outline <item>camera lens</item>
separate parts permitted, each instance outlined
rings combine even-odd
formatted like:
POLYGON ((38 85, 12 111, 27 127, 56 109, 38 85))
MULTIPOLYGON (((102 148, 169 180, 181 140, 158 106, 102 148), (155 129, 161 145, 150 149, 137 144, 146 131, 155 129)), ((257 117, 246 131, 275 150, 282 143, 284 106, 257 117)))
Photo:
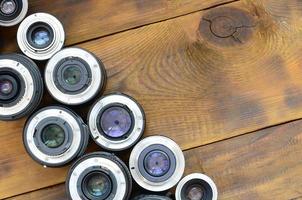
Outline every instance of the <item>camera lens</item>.
POLYGON ((37 107, 41 100, 43 92, 43 83, 41 75, 39 70, 36 64, 32 61, 24 56, 17 54, 9 54, 0 56, 0 120, 13 120, 18 119, 30 113, 37 107))
POLYGON ((86 200, 124 200, 128 199, 131 193, 132 186, 132 182, 130 173, 125 164, 117 157, 115 155, 103 152, 94 152, 96 153, 91 153, 84 156, 74 163, 69 172, 67 178, 66 185, 66 189, 69 197, 73 200, 79 200, 77 199, 86 200))
POLYGON ((15 25, 21 21, 25 16, 27 12, 28 8, 28 1, 26 0, 0 0, 0 26, 11 26, 15 25))
POLYGON ((217 200, 218 196, 217 188, 215 184, 211 178, 203 174, 198 173, 194 173, 187 176, 180 181, 176 189, 176 200, 217 200))
POLYGON ((138 196, 133 198, 132 200, 171 200, 169 197, 156 195, 140 195, 138 196))
POLYGON ((29 57, 36 60, 46 60, 53 56, 57 52, 63 47, 65 39, 65 34, 64 29, 60 21, 52 15, 44 13, 36 13, 26 17, 20 25, 18 30, 17 37, 18 44, 23 53, 29 57))
POLYGON ((167 190, 176 185, 181 178, 184 171, 185 163, 184 156, 182 151, 178 145, 172 140, 166 137, 162 136, 151 136, 144 139, 137 144, 132 151, 130 156, 129 163, 131 173, 135 181, 142 187, 147 190, 156 192, 163 191, 167 190))
POLYGON ((32 115, 28 120, 25 125, 23 136, 24 145, 27 151, 32 157, 35 160, 42 165, 52 167, 58 167, 66 164, 76 157, 77 157, 83 154, 87 146, 89 138, 88 128, 87 127, 79 116, 70 110, 66 108, 58 106, 51 106, 42 109, 32 115))
POLYGON ((105 96, 97 101, 91 109, 88 115, 88 122, 91 134, 97 144, 106 149, 112 151, 120 151, 129 148, 135 144, 139 140, 143 133, 145 125, 145 115, 143 110, 141 106, 131 97, 127 95, 119 93, 115 93, 105 96))
POLYGON ((47 88, 50 93, 54 98, 62 103, 69 105, 79 105, 87 102, 94 98, 98 94, 102 91, 105 85, 106 81, 106 74, 104 66, 100 60, 95 56, 91 53, 83 49, 77 48, 67 48, 60 51, 53 56, 49 61, 46 67, 45 74, 45 80, 47 88))

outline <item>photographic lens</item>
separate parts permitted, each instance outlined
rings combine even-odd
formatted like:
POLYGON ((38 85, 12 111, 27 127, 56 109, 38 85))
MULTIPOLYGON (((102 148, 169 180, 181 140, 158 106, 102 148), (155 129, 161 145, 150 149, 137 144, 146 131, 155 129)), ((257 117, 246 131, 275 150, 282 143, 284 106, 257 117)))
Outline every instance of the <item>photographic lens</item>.
POLYGON ((72 111, 66 108, 58 106, 51 106, 42 109, 32 115, 26 122, 23 134, 23 140, 26 149, 33 159, 44 166, 55 167, 63 166, 75 158, 83 154, 87 146, 89 137, 88 129, 80 117, 72 111))
POLYGON ((115 155, 103 152, 95 152, 84 156, 74 163, 69 172, 67 178, 66 184, 66 188, 68 195, 72 200, 76 200, 80 199, 85 200, 124 200, 128 199, 131 193, 132 185, 131 176, 129 171, 124 163, 117 157, 115 155))
POLYGON ((65 134, 64 129, 59 126, 55 124, 50 124, 43 128, 41 136, 42 140, 42 141, 47 147, 52 148, 56 148, 62 145, 65 139, 65 134))
POLYGON ((131 128, 132 121, 130 113, 125 109, 121 107, 113 106, 105 110, 101 117, 100 123, 103 131, 107 136, 115 138, 121 137, 128 133, 131 128))
POLYGON ((217 188, 215 184, 211 178, 203 174, 198 173, 194 173, 187 176, 180 181, 176 189, 176 193, 175 194, 176 200, 217 200, 218 195, 217 188))
POLYGON ((169 197, 156 195, 140 195, 135 197, 131 200, 171 200, 169 197))
POLYGON ((94 104, 91 109, 88 115, 88 122, 91 134, 97 144, 102 147, 108 150, 113 151, 120 151, 129 148, 135 144, 139 140, 143 133, 145 125, 145 117, 144 112, 141 106, 132 98, 124 94, 118 93, 114 93, 103 97, 94 104))
POLYGON ((150 136, 140 141, 133 149, 130 156, 129 163, 130 170, 133 177, 136 182, 142 187, 147 190, 156 192, 163 191, 167 190, 176 185, 181 178, 184 171, 185 163, 184 156, 179 146, 172 140, 166 137, 162 136, 150 136))
POLYGON ((97 95, 101 93, 105 86, 106 80, 106 73, 103 65, 101 61, 95 56, 91 53, 83 49, 77 48, 67 48, 60 51, 53 56, 49 61, 46 67, 45 74, 46 85, 49 92, 54 98, 62 103, 69 105, 78 105, 83 104, 93 99, 97 95))
POLYGON ((11 26, 15 25, 21 21, 25 16, 27 12, 28 8, 28 1, 26 0, 0 0, 0 26, 11 26))
POLYGON ((46 60, 53 56, 57 52, 62 48, 65 40, 65 34, 64 29, 60 21, 53 16, 49 14, 45 13, 36 13, 26 17, 20 25, 18 30, 17 37, 18 44, 23 53, 29 57, 36 60, 46 60))
POLYGON ((0 120, 13 120, 18 119, 26 115, 31 113, 39 104, 42 97, 43 91, 43 83, 41 75, 39 70, 35 63, 29 59, 24 56, 17 54, 9 54, 0 56, 0 120))
POLYGON ((14 0, 3 0, 0 5, 0 9, 3 14, 9 15, 15 12, 16 8, 16 4, 14 0))
POLYGON ((148 153, 144 159, 144 165, 146 170, 151 176, 158 177, 165 175, 169 170, 170 168, 170 161, 168 155, 162 151, 158 151, 158 150, 156 151, 152 151, 148 153))

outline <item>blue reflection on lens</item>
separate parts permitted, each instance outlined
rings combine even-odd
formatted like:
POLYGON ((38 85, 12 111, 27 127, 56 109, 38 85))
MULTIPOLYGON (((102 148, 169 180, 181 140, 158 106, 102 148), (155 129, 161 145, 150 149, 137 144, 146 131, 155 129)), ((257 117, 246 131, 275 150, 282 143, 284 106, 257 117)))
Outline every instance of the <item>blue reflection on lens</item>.
POLYGON ((144 163, 146 171, 152 176, 156 177, 160 177, 164 175, 169 171, 170 167, 170 160, 167 154, 161 151, 157 150, 153 151, 151 151, 145 158, 144 163))
POLYGON ((40 46, 43 46, 47 45, 50 41, 50 34, 46 29, 40 28, 38 29, 33 32, 33 41, 36 45, 40 46))

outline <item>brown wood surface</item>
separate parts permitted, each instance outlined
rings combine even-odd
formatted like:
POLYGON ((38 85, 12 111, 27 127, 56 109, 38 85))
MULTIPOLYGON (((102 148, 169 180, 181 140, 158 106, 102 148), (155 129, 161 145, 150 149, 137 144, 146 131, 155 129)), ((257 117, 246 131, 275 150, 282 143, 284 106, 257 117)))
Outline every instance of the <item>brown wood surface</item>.
MULTIPOLYGON (((187 166, 185 173, 202 172, 211 176, 216 183, 219 191, 219 199, 230 200, 240 199, 245 200, 290 200, 288 199, 296 200, 302 198, 302 177, 300 174, 302 170, 302 120, 298 121, 260 131, 215 143, 190 150, 185 152, 187 166)), ((33 199, 46 200, 67 200, 64 192, 65 188, 63 184, 60 185, 13 198, 9 200, 29 200, 33 199)))
MULTIPOLYGON (((302 40, 301 36, 302 28, 302 1, 249 0, 244 0, 156 23, 80 44, 79 45, 93 52, 104 61, 109 77, 106 92, 119 91, 133 95, 143 106, 147 115, 147 129, 145 135, 164 134, 176 140, 184 150, 207 144, 211 145, 192 150, 187 153, 189 161, 187 170, 192 170, 199 166, 215 178, 222 191, 221 199, 258 199, 267 198, 270 193, 278 194, 284 199, 294 198, 298 187, 299 162, 299 142, 288 143, 282 150, 283 138, 278 144, 274 136, 266 137, 266 146, 256 148, 252 145, 246 149, 238 145, 250 142, 265 132, 242 136, 229 140, 225 139, 300 118, 302 114, 302 60, 300 56, 302 40), (272 166, 271 173, 266 176, 265 171, 269 172, 269 168, 259 169, 265 162, 272 166), (283 152, 288 152, 289 163, 282 162, 283 152), (282 165, 289 167, 277 176, 278 166, 282 165), (292 177, 296 178, 291 189, 285 189, 292 177), (239 154, 237 162, 234 157, 239 154), (211 144, 221 140, 226 141, 211 144), (224 166, 229 167, 225 171, 224 166), (220 179, 221 174, 224 179, 220 179)), ((64 182, 67 167, 62 169, 44 169, 32 161, 26 154, 22 145, 21 135, 24 119, 16 122, 0 122, 0 144, 2 152, 0 156, 0 198, 11 196, 64 182)), ((274 134, 279 137, 288 136, 272 128, 274 134)), ((76 28, 72 26, 76 33, 80 35, 81 28, 76 28)), ((88 32, 95 30, 93 26, 89 29, 82 29, 88 32)), ((90 38, 82 38, 80 41, 96 37, 92 34, 90 38)), ((132 28, 131 27, 116 29, 116 31, 132 28)), ((40 195, 35 193, 27 195, 40 195)), ((281 127, 292 127, 288 125, 281 127)))
MULTIPOLYGON (((153 1, 145 0, 60 0, 56 1, 38 0, 29 0, 29 14, 39 12, 46 12, 54 15, 63 23, 66 33, 66 44, 68 45, 85 41, 140 26, 175 17, 229 2, 234 0, 172 0, 151 0, 153 1)), ((0 52, 10 52, 17 49, 16 38, 16 33, 17 27, 11 28, 0 28, 0 52)))

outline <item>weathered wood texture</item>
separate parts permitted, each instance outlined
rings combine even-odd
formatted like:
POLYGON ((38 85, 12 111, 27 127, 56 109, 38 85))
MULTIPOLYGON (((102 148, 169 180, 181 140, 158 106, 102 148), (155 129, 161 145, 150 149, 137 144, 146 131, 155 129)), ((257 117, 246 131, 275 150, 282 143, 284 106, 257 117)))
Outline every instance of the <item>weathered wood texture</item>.
MULTIPOLYGON (((269 200, 276 199, 280 200, 297 199, 301 198, 302 178, 300 175, 302 170, 302 120, 256 132, 193 149, 185 152, 187 166, 186 169, 186 174, 201 171, 211 176, 215 181, 219 190, 219 199, 230 200, 269 200)), ((64 184, 47 189, 41 190, 14 198, 9 200, 28 200, 32 199, 47 200, 67 200, 64 191, 64 184)))
MULTIPOLYGON (((158 134, 164 134, 176 140, 184 150, 196 147, 295 119, 302 117, 302 60, 300 56, 302 41, 301 35, 302 31, 302 1, 245 0, 205 11, 195 13, 146 26, 78 45, 90 50, 103 59, 109 76, 108 85, 106 92, 119 91, 127 93, 135 97, 143 106, 147 115, 147 129, 145 135, 158 134)), ((0 198, 6 197, 64 182, 66 169, 43 169, 32 161, 26 154, 22 145, 21 134, 24 119, 16 122, 0 123, 0 144, 2 151, 0 158, 0 198)), ((226 187, 240 187, 234 182, 222 182, 218 181, 219 185, 226 187)), ((256 188, 261 186, 265 180, 258 182, 241 179, 256 188)), ((83 29, 73 27, 77 32, 83 29)), ((274 148, 273 144, 266 143, 272 145, 265 148, 274 148)), ((245 186, 246 191, 251 186, 245 186)), ((225 198, 230 193, 225 192, 225 198)), ((238 175, 235 169, 234 176, 238 175)), ((244 164, 238 163, 238 167, 244 164)))
MULTIPOLYGON (((29 0, 29 14, 37 12, 46 12, 55 15, 64 24, 67 39, 66 44, 68 45, 81 42, 103 36, 151 23, 164 20, 211 7, 217 5, 232 1, 233 0, 172 0, 151 0, 153 1, 145 0, 76 0, 69 0, 51 1, 51 3, 44 0, 29 0)), ((0 28, 0 52, 11 52, 17 50, 16 41, 16 33, 17 27, 9 28, 0 28)))

